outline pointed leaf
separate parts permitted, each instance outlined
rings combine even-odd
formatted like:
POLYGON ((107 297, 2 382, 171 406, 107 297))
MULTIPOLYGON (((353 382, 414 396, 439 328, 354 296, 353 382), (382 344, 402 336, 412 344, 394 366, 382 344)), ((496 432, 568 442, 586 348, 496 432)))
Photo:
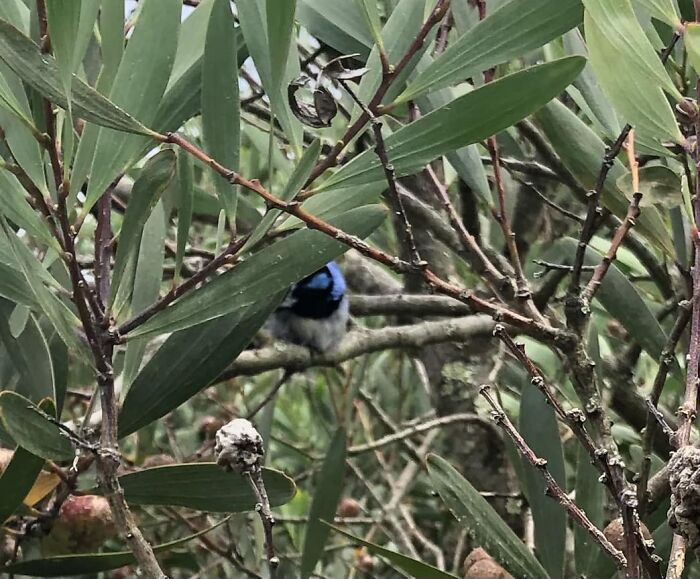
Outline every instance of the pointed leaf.
POLYGON ((636 128, 644 137, 658 142, 673 141, 682 145, 684 140, 663 90, 678 102, 682 97, 668 75, 636 18, 629 0, 583 0, 586 6, 585 19, 586 38, 592 67, 603 90, 623 120, 636 128))
POLYGON ((230 364, 247 345, 283 297, 282 293, 274 295, 267 292, 257 305, 258 311, 252 316, 245 317, 246 312, 241 310, 176 333, 169 337, 137 375, 124 402, 119 419, 119 438, 134 432, 167 414, 213 382, 230 364))
MULTIPOLYGON (((590 455, 579 445, 576 478, 576 503, 586 514, 591 522, 599 528, 603 528, 605 513, 605 488, 599 480, 599 472, 591 463, 590 455)), ((602 550, 598 543, 580 526, 576 525, 574 529, 575 557, 576 571, 578 576, 591 576, 596 560, 602 559, 601 554, 602 550)))
POLYGON ((178 180, 177 185, 178 197, 177 220, 177 239, 175 265, 175 284, 179 280, 180 272, 185 254, 186 246, 189 235, 189 231, 192 220, 194 197, 193 172, 193 158, 182 149, 178 149, 177 158, 177 176, 178 180))
POLYGON ((675 0, 635 0, 646 8, 652 16, 669 25, 675 30, 678 30, 682 26, 680 12, 675 0))
MULTIPOLYGON (((175 331, 193 326, 220 316, 243 310, 249 317, 259 304, 267 305, 267 300, 260 297, 286 291, 290 285, 312 273, 347 250, 347 246, 317 231, 303 229, 263 249, 202 287, 190 292, 172 305, 129 333, 129 337, 175 331)), ((385 213, 382 207, 370 206, 350 211, 333 220, 332 225, 361 238, 367 237, 383 221, 385 213)))
MULTIPOLYGON (((398 177, 413 173, 437 157, 486 138, 499 132, 537 110, 567 87, 583 68, 585 60, 579 57, 570 57, 532 67, 507 76, 471 92, 403 127, 385 139, 387 154, 395 169, 398 177)), ((351 161, 322 184, 318 190, 340 185, 363 184, 384 179, 383 170, 375 152, 369 149, 351 161)))
POLYGON ((690 63, 697 74, 699 74, 700 68, 700 23, 690 22, 686 24, 684 36, 684 41, 690 63))
POLYGON ((465 33, 412 82, 398 98, 398 102, 405 102, 418 96, 428 90, 434 90, 455 84, 484 71, 496 65, 520 56, 551 41, 579 24, 582 18, 581 0, 510 0, 491 13, 482 21, 465 33))
MULTIPOLYGON (((191 463, 170 465, 155 467, 124 475, 119 478, 127 502, 132 505, 157 505, 180 506, 202 511, 230 513, 250 511, 255 510, 256 498, 246 477, 242 475, 226 471, 214 463, 191 463)), ((263 477, 270 502, 272 507, 283 505, 292 499, 296 491, 295 483, 280 471, 264 468, 263 477)))
POLYGON ((294 21, 296 5, 296 0, 266 0, 266 14, 269 43, 271 81, 275 83, 274 90, 281 91, 289 54, 291 41, 294 30, 294 21))
POLYGON ((15 224, 23 228, 31 235, 57 249, 60 247, 46 225, 29 203, 26 192, 15 176, 4 169, 0 169, 0 214, 4 215, 15 224))
MULTIPOLYGON (((545 494, 546 487, 541 475, 526 460, 522 459, 523 464, 524 480, 521 479, 533 516, 535 527, 535 543, 539 558, 550 577, 561 577, 564 571, 564 561, 567 518, 564 508, 545 494)), ((541 392, 526 378, 522 383, 519 419, 521 434, 538 457, 545 459, 549 471, 562 488, 566 489, 566 477, 564 459, 557 421, 552 407, 546 400, 541 392)))
MULTIPOLYGON (((33 87, 42 95, 63 108, 67 108, 67 102, 61 83, 58 68, 54 59, 48 55, 41 54, 39 47, 13 26, 5 21, 0 20, 0 58, 23 80, 33 87)), ((148 135, 152 134, 146 127, 105 98, 74 75, 72 83, 72 93, 74 113, 83 119, 118 130, 148 135)))
MULTIPOLYGON (((237 44, 233 17, 229 0, 215 0, 211 13, 208 26, 202 66, 201 94, 202 106, 202 130, 207 153, 227 168, 235 171, 239 170, 240 146, 240 111, 238 77, 237 44)), ((237 186, 233 185, 225 178, 211 171, 218 196, 222 206, 225 210, 231 227, 235 226, 237 186)))
POLYGON ((518 578, 547 578, 548 574, 522 541, 506 524, 496 512, 472 485, 465 479, 445 460, 432 454, 427 461, 428 472, 436 489, 452 513, 471 535, 476 543, 481 546, 510 573, 518 578))
MULTIPOLYGON (((583 187, 589 190, 594 189, 605 151, 605 144, 592 130, 561 102, 554 100, 535 114, 536 120, 565 166, 573 174, 583 187)), ((637 219, 635 228, 656 246, 673 256, 673 245, 668 231, 658 212, 653 208, 646 208, 637 219)), ((629 202, 623 191, 618 188, 616 182, 626 171, 625 166, 617 159, 611 169, 605 184, 601 198, 602 205, 621 219, 625 216, 629 202)))
POLYGON ((358 6, 354 1, 342 0, 299 0, 297 16, 302 25, 313 35, 343 54, 359 53, 365 59, 369 53, 373 43, 371 35, 368 30, 358 6))
POLYGON ((161 151, 147 162, 132 189, 120 232, 113 273, 111 302, 116 304, 118 295, 125 294, 120 301, 120 305, 128 298, 131 288, 127 287, 120 291, 123 277, 132 278, 135 266, 144 226, 160 197, 174 177, 176 168, 176 153, 171 149, 166 149, 161 151))
POLYGON ((325 523, 336 532, 352 540, 352 542, 365 546, 370 553, 378 555, 386 559, 416 579, 458 579, 456 576, 431 566, 419 560, 414 559, 360 538, 336 526, 325 523))
POLYGON ((9 463, 0 476, 0 524, 4 524, 7 519, 18 509, 36 481, 44 464, 44 460, 32 454, 21 447, 17 447, 9 463))
POLYGON ((322 555, 330 530, 328 525, 322 521, 327 520, 333 520, 342 491, 343 485, 347 447, 346 432, 340 426, 335 433, 329 447, 319 474, 309 514, 309 521, 307 525, 300 567, 301 579, 308 579, 322 555))
POLYGON ((13 337, 9 326, 10 316, 15 308, 14 304, 4 299, 0 299, 0 344, 4 345, 15 368, 19 375, 19 380, 14 390, 33 401, 38 402, 42 399, 48 397, 55 398, 53 369, 48 344, 39 325, 31 314, 23 331, 18 337, 13 337))
MULTIPOLYGON (((108 571, 137 563, 132 551, 118 551, 116 552, 77 554, 25 560, 5 567, 6 572, 23 576, 44 577, 69 577, 91 575, 104 571, 108 571)), ((154 552, 160 554, 184 544, 217 528, 227 522, 229 517, 197 533, 172 541, 152 547, 154 552)), ((167 564, 167 556, 164 560, 167 564)))
MULTIPOLYGON (((168 81, 173 64, 179 33, 181 6, 180 0, 146 0, 142 5, 139 17, 117 71, 110 94, 110 100, 147 125, 153 121, 168 81)), ((144 147, 145 139, 139 136, 130 135, 103 128, 98 135, 87 194, 83 209, 83 215, 87 213, 111 182, 132 163, 144 147)))
POLYGON ((26 398, 14 392, 5 391, 0 393, 0 419, 2 425, 18 445, 35 455, 47 460, 71 460, 74 456, 74 450, 69 440, 56 425, 46 419, 36 405, 26 398))

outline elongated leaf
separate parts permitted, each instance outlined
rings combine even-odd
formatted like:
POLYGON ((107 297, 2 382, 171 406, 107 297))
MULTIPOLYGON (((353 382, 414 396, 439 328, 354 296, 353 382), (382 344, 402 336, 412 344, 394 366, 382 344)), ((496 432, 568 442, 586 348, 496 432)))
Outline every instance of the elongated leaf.
POLYGON ((336 532, 352 540, 353 542, 367 547, 370 553, 376 554, 386 559, 416 579, 457 579, 456 576, 441 570, 416 559, 411 558, 358 537, 336 526, 325 523, 336 532))
POLYGON ((34 484, 44 464, 44 460, 32 454, 21 447, 18 447, 9 463, 0 477, 0 525, 4 523, 20 506, 34 484))
POLYGON ((15 390, 20 394, 37 403, 45 397, 55 398, 53 369, 48 344, 39 326, 33 316, 29 316, 23 332, 17 337, 13 337, 9 326, 10 316, 15 308, 14 304, 4 299, 0 299, 0 343, 4 345, 20 378, 15 390))
POLYGON ((476 544, 481 546, 508 571, 517 578, 547 578, 548 574, 530 551, 472 485, 465 479, 445 460, 432 454, 427 461, 428 472, 437 491, 455 517, 470 533, 476 544))
POLYGON ((347 443, 345 430, 340 426, 336 431, 331 442, 318 477, 315 491, 309 514, 309 521, 307 525, 300 569, 302 579, 308 579, 322 555, 330 530, 328 525, 323 522, 327 520, 333 520, 343 488, 347 443))
POLYGON ((664 90, 677 101, 682 98, 663 66, 637 20, 629 0, 583 0, 586 7, 585 20, 586 38, 592 67, 602 88, 623 120, 631 124, 645 137, 659 142, 670 141, 683 144, 683 138, 672 111, 664 94, 664 90))
MULTIPOLYGON (((124 475, 119 478, 128 503, 134 505, 157 505, 180 506, 203 511, 231 513, 253 511, 257 501, 247 478, 239 474, 224 471, 220 466, 214 463, 191 463, 170 465, 155 467, 124 475)), ((292 499, 296 491, 295 483, 280 471, 264 468, 263 477, 270 502, 272 507, 283 505, 292 499)))
POLYGON ((635 0, 647 9, 651 15, 675 29, 679 29, 681 26, 681 19, 679 10, 675 0, 635 0))
POLYGON ((4 219, 0 219, 0 224, 4 234, 0 238, 7 242, 12 251, 14 262, 22 273, 34 299, 68 347, 72 349, 76 354, 82 353, 87 361, 92 359, 85 346, 74 332, 79 325, 79 320, 67 306, 45 286, 43 282, 48 279, 56 285, 58 284, 43 267, 29 250, 16 236, 4 219))
MULTIPOLYGON (((261 297, 284 291, 293 283, 312 273, 347 250, 347 246, 317 231, 304 229, 263 249, 248 259, 204 286, 191 292, 141 326, 129 333, 129 337, 176 331, 231 313, 243 310, 249 317, 257 309, 258 304, 267 305, 267 300, 261 297)), ((362 238, 367 237, 383 221, 385 213, 381 207, 369 206, 350 211, 332 221, 333 225, 347 232, 362 238)))
MULTIPOLYGON (((569 57, 523 70, 486 85, 463 96, 400 129, 385 139, 387 154, 399 177, 411 174, 437 157, 473 143, 478 142, 510 126, 538 109, 566 88, 584 67, 585 60, 579 57, 569 57)), ((375 152, 366 151, 346 165, 321 185, 319 189, 368 183, 384 179, 383 170, 375 152)))
MULTIPOLYGON (((589 456, 583 447, 579 447, 577 464, 576 481, 576 503, 587 515, 590 521, 599 528, 603 527, 605 512, 605 489, 599 480, 599 472, 593 467, 589 456)), ((601 548, 585 530, 576 525, 574 529, 575 555, 576 571, 579 576, 590 576, 596 559, 600 558, 601 548)))
POLYGON ((55 248, 59 247, 45 223, 41 219, 38 214, 30 205, 24 189, 15 176, 4 169, 0 169, 0 213, 4 215, 14 223, 24 229, 31 235, 55 248))
POLYGON ((4 428, 10 434, 17 444, 33 454, 47 460, 69 460, 75 455, 71 443, 60 431, 58 426, 49 421, 40 414, 38 407, 26 398, 14 392, 6 391, 0 393, 0 420, 4 428))
MULTIPOLYGON (((321 142, 317 138, 311 145, 307 147, 302 157, 287 181, 283 190, 279 195, 280 199, 287 201, 293 199, 301 190, 308 179, 319 157, 321 148, 321 142)), ((276 209, 270 209, 266 214, 253 232, 241 251, 243 252, 255 246, 264 236, 281 213, 281 211, 276 209)))
MULTIPOLYGON (((538 111, 534 117, 566 167, 586 189, 594 189, 605 150, 605 144, 592 130, 561 102, 555 100, 538 111)), ((635 228, 650 241, 670 255, 673 255, 673 245, 666 227, 658 212, 653 208, 646 208, 637 220, 635 228)), ((601 198, 602 205, 622 219, 626 213, 629 202, 626 196, 617 186, 616 181, 625 174, 626 170, 620 160, 615 160, 605 184, 601 198)))
POLYGON ((299 0, 297 16, 302 25, 313 35, 343 54, 359 53, 362 58, 367 58, 373 43, 372 38, 366 26, 362 15, 355 1, 339 0, 299 0))
POLYGON ((22 273, 3 263, 0 263, 0 296, 18 304, 22 304, 35 309, 39 307, 33 296, 31 288, 22 274, 22 273))
MULTIPOLYGON (((533 516, 535 527, 535 543, 540 560, 550 577, 559 577, 563 575, 567 520, 564 508, 545 494, 546 486, 540 473, 522 458, 524 477, 524 488, 533 516)), ((549 471, 562 488, 566 489, 566 477, 563 453, 557 421, 552 406, 548 404, 543 395, 529 380, 524 379, 522 385, 519 420, 521 434, 538 457, 545 459, 549 471)))
POLYGON ((178 217, 176 254, 175 263, 175 283, 179 278, 183 261, 193 213, 194 196, 193 175, 193 159, 183 150, 179 148, 177 157, 178 197, 177 219, 178 217))
MULTIPOLYGON (((104 553, 94 553, 58 556, 41 559, 32 559, 13 564, 5 568, 6 572, 24 576, 41 577, 61 577, 89 575, 130 565, 135 563, 136 559, 131 551, 120 551, 104 553)), ((229 517, 197 533, 167 543, 152 546, 154 552, 160 554, 184 544, 217 528, 229 520, 229 517)))
MULTIPOLYGON (((110 94, 110 100, 144 123, 150 124, 154 119, 169 78, 176 52, 180 21, 181 4, 180 0, 146 0, 143 4, 139 17, 117 71, 110 94)), ((98 136, 83 214, 87 213, 107 187, 142 151, 145 140, 141 137, 117 132, 103 127, 98 136)))
MULTIPOLYGON (((63 92, 57 65, 52 57, 41 54, 39 47, 8 22, 0 20, 0 58, 23 80, 32 86, 42 95, 63 108, 67 108, 67 101, 63 92)), ((75 114, 84 119, 106 127, 111 127, 117 130, 143 134, 152 134, 146 127, 105 98, 74 75, 72 83, 72 102, 75 114)))
POLYGON ((513 59, 554 39, 577 25, 582 20, 582 9, 581 0, 509 0, 464 34, 411 83, 398 99, 399 103, 415 98, 426 91, 439 89, 461 81, 500 63, 513 59))
POLYGON ((29 34, 29 29, 30 11, 25 3, 21 0, 9 0, 5 2, 0 2, 0 18, 9 22, 25 34, 29 34))
MULTIPOLYGON (((156 207, 145 225, 138 253, 138 261, 135 269, 133 295, 131 301, 131 312, 140 312, 155 302, 158 297, 163 273, 165 230, 165 216, 161 201, 156 207)), ((122 397, 125 396, 140 367, 147 344, 147 339, 135 339, 128 342, 124 362, 122 397)))
MULTIPOLYGON (((119 242, 116 254, 113 274, 111 302, 116 304, 123 278, 131 279, 135 267, 144 226, 160 197, 174 177, 176 168, 176 153, 169 148, 160 152, 148 161, 141 174, 134 184, 119 235, 119 242)), ((125 289, 120 293, 130 294, 130 287, 125 289)))
MULTIPOLYGON (((240 131, 240 109, 238 79, 237 45, 233 16, 228 0, 215 0, 211 13, 207 31, 202 70, 202 129, 207 151, 212 157, 231 170, 237 171, 239 167, 240 131)), ((235 226, 237 186, 231 184, 227 179, 211 171, 215 186, 222 206, 225 210, 231 227, 235 226)))
MULTIPOLYGON (((598 121, 604 132, 609 139, 615 139, 621 131, 621 127, 614 110, 602 91, 589 62, 573 84, 580 92, 593 115, 592 122, 598 121)), ((564 35, 563 40, 567 54, 588 57, 588 51, 579 28, 575 28, 564 35)))
POLYGON ((170 336, 143 368, 134 381, 124 402, 119 420, 119 436, 123 437, 147 425, 173 410, 213 382, 248 344, 272 311, 282 299, 283 295, 266 292, 258 306, 259 311, 251 317, 244 317, 245 312, 241 311, 221 317, 170 336))
POLYGON ((686 29, 684 35, 684 41, 690 63, 697 74, 700 69, 700 24, 691 22, 686 24, 686 29))
POLYGON ((294 27, 294 20, 296 5, 296 0, 266 0, 266 17, 269 42, 270 66, 271 79, 274 84, 271 90, 280 91, 287 88, 282 86, 286 69, 294 27))

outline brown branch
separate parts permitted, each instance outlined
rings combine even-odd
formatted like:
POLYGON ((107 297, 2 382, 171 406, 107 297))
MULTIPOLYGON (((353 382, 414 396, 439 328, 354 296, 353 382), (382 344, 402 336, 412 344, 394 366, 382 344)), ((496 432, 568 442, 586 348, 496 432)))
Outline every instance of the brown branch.
POLYGON ((569 497, 556 481, 547 468, 547 461, 538 457, 516 429, 496 400, 489 392, 490 386, 482 386, 479 393, 484 397, 493 410, 494 421, 498 424, 511 439, 519 452, 542 476, 547 487, 546 494, 561 505, 567 512, 570 518, 588 532, 607 554, 614 559, 619 568, 624 568, 628 565, 626 558, 605 536, 602 531, 595 526, 586 515, 569 497))

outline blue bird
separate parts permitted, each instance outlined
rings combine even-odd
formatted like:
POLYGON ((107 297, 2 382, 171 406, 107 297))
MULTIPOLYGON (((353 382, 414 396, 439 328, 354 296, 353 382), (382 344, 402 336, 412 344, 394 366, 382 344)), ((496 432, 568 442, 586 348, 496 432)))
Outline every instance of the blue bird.
POLYGON ((286 298, 269 319, 267 327, 276 338, 302 345, 319 352, 326 352, 336 348, 346 334, 349 317, 349 307, 344 276, 336 263, 332 261, 292 286, 286 298))

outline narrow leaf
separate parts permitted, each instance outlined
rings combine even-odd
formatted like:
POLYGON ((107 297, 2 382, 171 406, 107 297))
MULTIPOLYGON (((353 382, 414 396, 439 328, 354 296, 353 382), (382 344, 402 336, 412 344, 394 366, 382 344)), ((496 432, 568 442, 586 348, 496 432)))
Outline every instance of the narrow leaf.
POLYGON ((652 16, 669 25, 675 30, 679 30, 682 25, 680 12, 675 0, 635 0, 640 4, 646 8, 652 16))
POLYGON ((4 215, 15 224, 23 228, 31 235, 57 249, 60 247, 46 225, 29 203, 26 192, 15 176, 4 169, 0 169, 0 214, 4 215))
MULTIPOLYGON (((606 493, 603 485, 599 480, 599 473, 591 463, 590 455, 579 445, 576 478, 576 503, 586 514, 591 522, 599 528, 603 527, 605 512, 605 497, 606 493)), ((574 542, 575 562, 577 575, 590 577, 596 560, 600 559, 601 547, 585 530, 576 525, 574 529, 574 542)))
MULTIPOLYGON (((193 326, 220 316, 243 310, 250 317, 260 304, 267 305, 267 299, 261 297, 286 291, 290 285, 312 273, 347 250, 347 246, 315 230, 303 229, 261 250, 248 259, 221 275, 202 287, 190 292, 171 306, 128 334, 130 337, 175 331, 193 326), (307 249, 311 247, 315 249, 311 252, 307 249)), ((368 206, 350 211, 334 220, 332 224, 345 231, 361 238, 367 237, 384 219, 384 209, 374 206, 368 206)))
POLYGON ((34 455, 19 446, 13 454, 12 458, 0 477, 0 525, 4 523, 21 505, 37 479, 44 464, 44 460, 34 455))
POLYGON ((372 39, 356 2, 345 0, 299 0, 297 16, 302 25, 313 35, 343 54, 359 53, 363 59, 368 56, 373 43, 372 39))
MULTIPOLYGON (((172 69, 179 33, 181 6, 180 0, 146 0, 142 5, 139 17, 117 71, 110 94, 110 100, 145 124, 151 123, 154 119, 172 69)), ((133 162, 143 149, 145 140, 141 136, 130 135, 103 128, 98 135, 87 194, 83 209, 83 216, 87 213, 111 182, 133 162)))
POLYGON ((245 317, 242 311, 215 319, 170 336, 141 370, 134 381, 124 402, 119 419, 119 438, 134 432, 167 414, 213 382, 248 344, 273 310, 283 298, 282 294, 273 295, 265 291, 266 298, 258 303, 258 312, 251 317, 245 317))
MULTIPOLYGON (((116 303, 116 298, 120 291, 120 286, 124 277, 131 278, 135 267, 144 226, 155 206, 174 176, 176 167, 176 153, 170 149, 164 149, 149 160, 133 186, 119 235, 119 242, 115 258, 112 282, 112 303, 116 303)), ((124 288, 123 293, 130 294, 130 288, 124 288)))
MULTIPOLYGON (((385 141, 388 156, 398 176, 405 176, 414 172, 437 157, 473 143, 479 142, 490 136, 499 132, 537 110, 566 88, 580 72, 586 61, 579 57, 568 57, 529 68, 507 76, 462 96, 448 104, 405 126, 387 137, 385 141)), ((345 186, 368 183, 384 179, 383 170, 375 152, 368 149, 334 174, 320 186, 319 190, 341 185, 345 186)))
POLYGON ((0 393, 0 419, 2 425, 18 445, 37 456, 47 460, 68 460, 73 458, 74 452, 72 445, 56 425, 46 419, 36 405, 26 398, 14 392, 5 391, 0 393))
MULTIPOLYGON (((127 501, 130 505, 154 505, 181 506, 201 511, 231 513, 250 511, 255 510, 256 498, 246 477, 242 475, 225 471, 216 463, 193 463, 161 466, 143 470, 118 477, 127 501)), ((292 499, 296 491, 295 483, 280 471, 264 468, 263 477, 270 502, 272 507, 283 505, 292 499)))
MULTIPOLYGON (((202 69, 201 105, 202 111, 202 130, 207 152, 220 163, 230 169, 237 171, 239 167, 240 149, 240 111, 238 77, 237 46, 233 15, 228 0, 215 0, 211 13, 207 30, 202 69)), ((231 227, 235 227, 237 187, 221 176, 210 170, 221 205, 225 209, 231 227)))
POLYGON ((481 546, 508 571, 516 577, 548 578, 548 574, 535 557, 475 488, 448 463, 438 456, 430 455, 427 461, 428 472, 437 491, 452 513, 471 535, 476 543, 481 546))
POLYGON ((431 566, 419 560, 416 560, 358 537, 336 526, 325 523, 336 532, 343 535, 348 538, 353 542, 367 547, 370 553, 376 554, 386 559, 416 579, 457 579, 456 576, 431 566))
POLYGON ((177 160, 177 176, 178 180, 177 185, 178 196, 177 219, 177 239, 175 263, 175 270, 174 283, 178 282, 188 239, 190 226, 192 221, 194 198, 193 169, 193 158, 182 149, 178 149, 177 160))
POLYGON ((418 96, 428 90, 434 90, 455 84, 499 64, 520 56, 551 41, 579 24, 582 18, 581 0, 509 0, 464 34, 411 83, 398 99, 399 102, 405 102, 418 96))
POLYGON ((309 514, 309 521, 307 525, 300 567, 301 579, 308 579, 322 555, 330 530, 323 520, 333 520, 343 488, 347 443, 345 430, 340 426, 335 433, 329 447, 318 477, 315 491, 309 514))

